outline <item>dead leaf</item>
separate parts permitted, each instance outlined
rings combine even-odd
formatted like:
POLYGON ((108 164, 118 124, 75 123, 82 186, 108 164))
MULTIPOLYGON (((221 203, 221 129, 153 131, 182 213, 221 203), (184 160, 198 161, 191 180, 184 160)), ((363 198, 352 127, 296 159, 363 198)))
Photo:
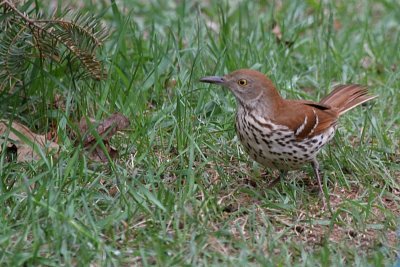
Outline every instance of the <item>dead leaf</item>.
POLYGON ((281 39, 283 38, 283 34, 282 33, 281 28, 277 22, 273 22, 272 33, 275 35, 277 43, 279 44, 283 44, 289 48, 294 44, 294 41, 289 41, 281 39))
MULTIPOLYGON (((130 123, 127 117, 119 113, 114 113, 108 118, 100 122, 96 128, 96 131, 100 137, 101 136, 103 140, 109 140, 117 131, 122 130, 128 127, 130 123)), ((84 136, 84 145, 88 144, 97 138, 91 134, 90 135, 89 127, 87 123, 88 121, 84 116, 80 121, 79 126, 80 131, 82 136, 84 136)), ((96 124, 95 119, 89 118, 89 122, 92 124, 96 124)))
POLYGON ((83 139, 82 141, 84 146, 89 153, 89 157, 94 161, 107 162, 108 158, 105 152, 106 151, 112 159, 116 158, 118 155, 118 151, 109 144, 110 138, 118 131, 126 129, 130 124, 130 123, 127 117, 119 113, 114 113, 109 117, 97 123, 94 119, 90 118, 83 117, 80 121, 79 126, 79 130, 81 135, 83 139), (97 141, 97 136, 100 136, 104 145, 105 150, 101 147, 97 141), (95 135, 92 134, 92 131, 96 131, 95 135))
MULTIPOLYGON (((89 154, 89 158, 94 161, 103 162, 107 162, 108 160, 107 156, 103 149, 98 145, 96 145, 93 143, 94 144, 90 143, 85 148, 90 152, 89 154)), ((103 140, 104 145, 111 159, 115 159, 118 155, 118 151, 109 144, 109 141, 105 140, 103 140)))
POLYGON ((341 29, 342 27, 341 21, 337 19, 334 19, 333 25, 335 30, 337 31, 341 29))
POLYGON ((167 79, 164 83, 164 87, 168 90, 174 89, 175 88, 177 84, 177 80, 174 78, 169 78, 171 79, 167 79))
POLYGON ((107 182, 108 180, 101 178, 99 182, 104 187, 104 191, 103 189, 100 191, 103 191, 107 193, 111 196, 114 197, 119 191, 118 186, 115 184, 109 183, 107 182))
POLYGON ((59 94, 55 94, 54 96, 54 100, 53 105, 54 109, 59 110, 65 111, 66 109, 66 102, 63 96, 59 94))
POLYGON ((282 39, 282 34, 281 29, 278 23, 274 22, 274 26, 273 27, 272 32, 275 36, 278 42, 280 42, 282 39))
POLYGON ((26 126, 16 122, 10 122, 6 120, 0 120, 0 153, 2 152, 1 150, 5 147, 6 149, 7 157, 12 154, 16 152, 16 158, 17 162, 31 161, 35 160, 39 160, 41 157, 37 153, 34 148, 35 145, 37 145, 39 149, 46 151, 50 151, 54 152, 59 150, 59 145, 56 143, 48 140, 45 135, 39 135, 34 133, 26 126))

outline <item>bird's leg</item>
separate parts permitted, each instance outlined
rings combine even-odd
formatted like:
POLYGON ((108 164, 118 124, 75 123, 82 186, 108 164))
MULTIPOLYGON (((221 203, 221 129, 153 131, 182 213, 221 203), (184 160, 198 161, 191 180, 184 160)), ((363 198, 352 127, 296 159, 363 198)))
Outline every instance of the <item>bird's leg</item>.
POLYGON ((322 193, 323 206, 325 209, 326 205, 325 197, 324 193, 321 179, 320 174, 319 164, 317 160, 315 158, 311 163, 312 166, 314 171, 315 176, 317 177, 318 183, 320 189, 321 195, 322 193))
POLYGON ((278 182, 286 176, 287 172, 288 171, 279 171, 279 176, 272 181, 268 184, 268 188, 270 188, 270 189, 274 187, 278 182))

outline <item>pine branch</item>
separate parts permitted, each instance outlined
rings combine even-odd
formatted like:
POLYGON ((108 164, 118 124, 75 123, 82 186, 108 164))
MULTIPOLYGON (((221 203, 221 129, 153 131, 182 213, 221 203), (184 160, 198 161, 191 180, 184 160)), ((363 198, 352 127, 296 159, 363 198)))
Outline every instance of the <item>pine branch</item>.
POLYGON ((69 63, 76 65, 73 61, 78 61, 88 75, 94 79, 98 80, 106 78, 106 74, 103 70, 100 62, 96 57, 95 53, 97 48, 100 47, 107 36, 107 31, 100 24, 98 19, 88 14, 84 15, 78 13, 74 15, 69 11, 61 17, 52 17, 48 19, 31 18, 25 13, 21 11, 9 0, 4 0, 0 2, 0 16, 4 18, 8 17, 10 21, 4 20, 4 24, 0 24, 0 64, 6 67, 0 71, 0 89, 21 79, 21 74, 27 67, 20 62, 30 63, 30 60, 37 56, 42 60, 47 58, 58 63, 62 62, 60 57, 60 53, 73 60, 69 63), (68 15, 72 16, 71 20, 64 19, 68 15), (20 44, 22 40, 24 45, 20 44))
POLYGON ((6 35, 0 44, 0 66, 3 66, 0 70, 0 89, 1 89, 9 84, 11 88, 13 84, 17 83, 21 83, 21 81, 18 77, 21 72, 24 72, 27 67, 27 64, 24 64, 28 55, 30 48, 27 42, 26 30, 26 26, 24 26, 19 29, 17 28, 13 28, 13 31, 6 35))

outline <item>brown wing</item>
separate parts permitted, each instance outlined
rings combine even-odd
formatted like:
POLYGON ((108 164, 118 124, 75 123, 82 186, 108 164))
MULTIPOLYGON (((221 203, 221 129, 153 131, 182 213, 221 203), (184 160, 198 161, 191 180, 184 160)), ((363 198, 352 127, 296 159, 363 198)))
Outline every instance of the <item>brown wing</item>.
POLYGON ((292 130, 293 130, 297 138, 301 140, 302 139, 311 137, 320 134, 336 124, 338 116, 336 109, 332 109, 329 105, 321 104, 310 101, 292 100, 285 100, 285 105, 282 105, 278 113, 273 120, 276 124, 285 125, 292 130))

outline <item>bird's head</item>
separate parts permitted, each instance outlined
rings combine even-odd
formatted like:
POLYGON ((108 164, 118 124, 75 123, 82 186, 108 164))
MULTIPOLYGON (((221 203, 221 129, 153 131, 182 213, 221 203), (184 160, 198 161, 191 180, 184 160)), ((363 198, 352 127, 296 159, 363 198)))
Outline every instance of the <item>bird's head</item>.
POLYGON ((274 102, 278 102, 281 98, 270 79, 258 71, 246 69, 240 69, 223 76, 212 76, 204 77, 199 80, 202 82, 216 84, 229 88, 235 96, 239 104, 240 105, 250 107, 258 106, 266 104, 267 105, 274 102))

